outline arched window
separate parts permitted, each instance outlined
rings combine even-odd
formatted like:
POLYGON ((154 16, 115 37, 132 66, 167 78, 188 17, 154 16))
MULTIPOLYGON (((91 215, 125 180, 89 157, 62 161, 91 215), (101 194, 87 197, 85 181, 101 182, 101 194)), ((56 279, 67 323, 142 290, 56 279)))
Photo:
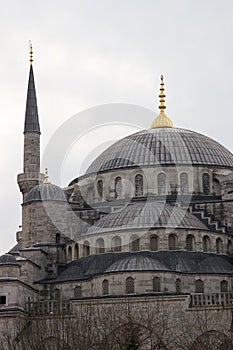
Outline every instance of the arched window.
POLYGON ((221 281, 220 288, 221 289, 221 293, 228 292, 228 282, 226 280, 222 280, 224 281, 221 281))
POLYGON ((166 175, 163 173, 159 173, 157 177, 157 183, 158 191, 158 195, 162 195, 166 194, 166 175))
POLYGON ((189 251, 193 251, 194 249, 194 239, 193 235, 187 235, 186 240, 186 249, 189 251))
POLYGON ((181 280, 178 278, 177 278, 175 283, 176 293, 179 294, 182 292, 181 280))
POLYGON ((139 251, 140 247, 140 240, 138 236, 137 235, 133 235, 130 240, 130 251, 132 252, 139 251))
POLYGON ((115 198, 119 198, 121 196, 122 190, 122 181, 121 177, 116 177, 115 180, 114 190, 115 192, 115 198))
POLYGON ((126 280, 126 292, 127 294, 131 294, 134 293, 134 288, 135 290, 134 283, 134 279, 132 277, 128 277, 126 280))
POLYGON ((115 252, 120 252, 122 247, 121 248, 122 244, 121 239, 119 236, 116 236, 112 238, 112 251, 115 252))
POLYGON ((60 239, 61 237, 60 233, 57 233, 56 236, 56 243, 59 244, 60 243, 60 239))
POLYGON ((210 240, 208 236, 204 236, 202 241, 203 245, 203 252, 209 252, 210 250, 210 240))
POLYGON ((96 185, 97 189, 97 192, 100 197, 103 198, 103 181, 102 180, 98 180, 96 185))
POLYGON ((54 291, 53 296, 54 294, 54 299, 57 300, 61 299, 60 298, 60 291, 57 287, 54 291))
POLYGON ((210 177, 208 173, 204 173, 202 176, 203 192, 204 194, 208 195, 210 191, 210 177))
POLYGON ((72 259, 72 249, 70 245, 68 248, 68 256, 67 254, 68 261, 71 261, 72 259))
POLYGON ((216 241, 216 252, 219 253, 223 253, 223 246, 222 239, 221 238, 217 238, 216 241))
POLYGON ((104 281, 103 279, 102 286, 102 294, 104 295, 108 295, 109 293, 109 284, 107 279, 105 279, 104 281))
POLYGON ((158 249, 158 237, 155 235, 154 235, 150 237, 150 250, 153 251, 157 251, 158 249))
POLYGON ((97 254, 101 254, 105 252, 105 246, 104 239, 102 238, 98 238, 96 242, 96 252, 97 254))
POLYGON ((77 242, 74 247, 74 259, 78 259, 79 257, 79 246, 77 242))
POLYGON ((176 250, 177 248, 177 238, 175 234, 169 234, 168 240, 169 246, 169 250, 176 250))
POLYGON ((85 241, 83 245, 83 255, 84 257, 90 255, 90 245, 88 241, 85 241))
POLYGON ((195 293, 204 293, 204 282, 201 280, 199 279, 195 281, 195 293))
POLYGON ((81 286, 76 286, 74 289, 74 297, 77 298, 81 298, 82 296, 82 290, 81 286))
POLYGON ((143 176, 141 174, 137 174, 135 177, 135 195, 136 197, 144 195, 143 194, 143 176))
POLYGON ((154 277, 153 280, 153 292, 160 292, 161 290, 161 285, 160 278, 158 277, 154 277))
POLYGON ((221 196, 221 187, 220 182, 216 179, 214 179, 212 183, 213 187, 213 191, 216 196, 221 196))
POLYGON ((188 193, 188 174, 184 172, 183 171, 180 175, 180 190, 182 194, 184 194, 188 193))
POLYGON ((227 247, 227 252, 228 254, 232 254, 232 249, 233 251, 232 246, 232 241, 230 240, 228 240, 227 247))

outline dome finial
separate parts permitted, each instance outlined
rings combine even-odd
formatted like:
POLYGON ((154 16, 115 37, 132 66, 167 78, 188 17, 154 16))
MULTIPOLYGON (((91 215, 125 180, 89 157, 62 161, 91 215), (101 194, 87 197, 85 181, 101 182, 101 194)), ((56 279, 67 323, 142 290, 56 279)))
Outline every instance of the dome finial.
POLYGON ((33 50, 31 40, 29 41, 29 45, 30 59, 30 63, 32 66, 33 60, 33 50))
POLYGON ((152 121, 151 128, 156 128, 173 127, 173 123, 170 118, 168 118, 164 111, 165 111, 166 107, 165 102, 165 98, 166 96, 164 92, 165 91, 164 84, 163 75, 161 75, 160 80, 161 78, 160 87, 160 92, 159 96, 160 100, 159 108, 160 112, 159 114, 153 122, 152 121))
POLYGON ((45 173, 44 177, 43 184, 50 184, 51 182, 49 180, 48 170, 49 169, 45 168, 45 173))

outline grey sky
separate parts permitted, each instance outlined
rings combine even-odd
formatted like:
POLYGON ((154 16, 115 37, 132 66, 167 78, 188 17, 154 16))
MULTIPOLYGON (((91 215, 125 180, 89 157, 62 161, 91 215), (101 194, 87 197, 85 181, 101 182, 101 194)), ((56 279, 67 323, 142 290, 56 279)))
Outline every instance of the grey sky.
MULTIPOLYGON (((27 83, 29 67, 28 60, 28 40, 32 40, 34 48, 34 69, 42 134, 42 153, 45 146, 59 126, 73 115, 87 108, 103 104, 116 102, 134 104, 155 110, 157 115, 159 75, 164 73, 167 98, 167 113, 176 126, 194 130, 209 135, 233 151, 231 110, 233 110, 233 101, 232 97, 233 81, 232 65, 233 59, 233 2, 229 0, 162 0, 111 0, 21 1, 0 2, 1 59, 0 74, 1 103, 0 108, 1 121, 0 138, 0 150, 2 169, 0 177, 1 185, 1 252, 7 251, 15 242, 15 233, 21 223, 21 198, 16 181, 16 175, 22 171, 23 127, 27 83)), ((120 127, 117 133, 112 129, 109 139, 124 136, 127 131, 120 127)), ((145 128, 149 127, 151 120, 147 117, 134 121, 145 128)), ((69 182, 74 174, 64 170, 64 182, 69 182)), ((93 136, 90 132, 90 154, 93 146, 93 136)), ((88 136, 82 145, 88 145, 88 136)), ((75 157, 71 157, 74 164, 75 157)))

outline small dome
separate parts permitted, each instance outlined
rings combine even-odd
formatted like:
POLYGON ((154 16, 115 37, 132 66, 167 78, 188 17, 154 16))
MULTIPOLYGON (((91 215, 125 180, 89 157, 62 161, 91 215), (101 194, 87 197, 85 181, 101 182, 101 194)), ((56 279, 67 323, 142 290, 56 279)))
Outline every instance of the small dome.
POLYGON ((106 269, 105 272, 114 272, 133 271, 165 271, 169 270, 168 267, 156 259, 141 255, 135 255, 134 253, 134 255, 124 258, 115 262, 106 269))
POLYGON ((122 169, 132 167, 143 167, 159 165, 198 165, 211 166, 228 167, 233 168, 233 154, 220 144, 212 139, 196 132, 184 129, 168 127, 162 127, 141 131, 128 136, 118 141, 112 145, 96 158, 86 171, 86 174, 98 173, 115 169, 122 169))
POLYGON ((17 260, 16 259, 13 255, 9 254, 5 254, 1 256, 0 257, 0 265, 11 264, 17 264, 17 260))
POLYGON ((25 199, 24 203, 35 201, 66 201, 66 197, 64 191, 59 187, 55 185, 46 183, 43 183, 43 184, 35 186, 27 195, 25 199))
POLYGON ((169 228, 175 229, 176 228, 187 228, 192 229, 207 230, 207 228, 198 218, 184 210, 170 205, 153 202, 143 202, 141 203, 133 204, 106 215, 89 228, 88 233, 89 234, 117 231, 136 229, 169 228))

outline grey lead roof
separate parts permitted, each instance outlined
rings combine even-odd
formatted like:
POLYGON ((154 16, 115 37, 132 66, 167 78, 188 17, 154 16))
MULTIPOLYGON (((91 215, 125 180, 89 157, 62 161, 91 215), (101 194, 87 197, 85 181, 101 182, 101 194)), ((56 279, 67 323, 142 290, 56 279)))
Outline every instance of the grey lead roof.
POLYGON ((10 265, 14 264, 13 265, 17 264, 17 260, 16 260, 15 256, 14 256, 10 254, 4 254, 0 256, 0 265, 5 265, 6 263, 6 265, 10 264, 10 265))
POLYGON ((27 98, 26 105, 25 120, 24 133, 31 132, 41 133, 40 132, 40 128, 39 121, 37 104, 36 91, 35 87, 33 69, 32 64, 30 67, 29 79, 28 83, 27 98))
POLYGON ((138 167, 158 165, 196 165, 233 167, 233 154, 220 144, 212 139, 206 136, 190 130, 175 128, 159 128, 140 131, 128 136, 116 142, 96 158, 86 171, 86 174, 98 173, 119 168, 138 167))
POLYGON ((147 229, 145 230, 156 228, 184 228, 204 230, 208 230, 204 223, 200 221, 197 217, 182 209, 166 204, 155 202, 150 202, 148 201, 126 206, 107 215, 100 219, 92 226, 88 229, 87 234, 91 234, 109 232, 126 230, 131 229, 147 229))
POLYGON ((66 197, 64 191, 59 187, 53 184, 40 184, 31 189, 27 195, 25 199, 24 203, 35 201, 66 201, 66 197))
POLYGON ((233 260, 231 257, 210 253, 179 251, 158 251, 156 252, 146 251, 132 253, 128 252, 116 253, 109 253, 87 256, 71 262, 62 268, 56 278, 51 280, 44 280, 40 283, 52 283, 74 281, 85 280, 99 275, 122 272, 127 272, 131 273, 135 271, 173 271, 179 273, 186 273, 203 274, 207 273, 214 274, 231 274, 233 267, 233 260))

